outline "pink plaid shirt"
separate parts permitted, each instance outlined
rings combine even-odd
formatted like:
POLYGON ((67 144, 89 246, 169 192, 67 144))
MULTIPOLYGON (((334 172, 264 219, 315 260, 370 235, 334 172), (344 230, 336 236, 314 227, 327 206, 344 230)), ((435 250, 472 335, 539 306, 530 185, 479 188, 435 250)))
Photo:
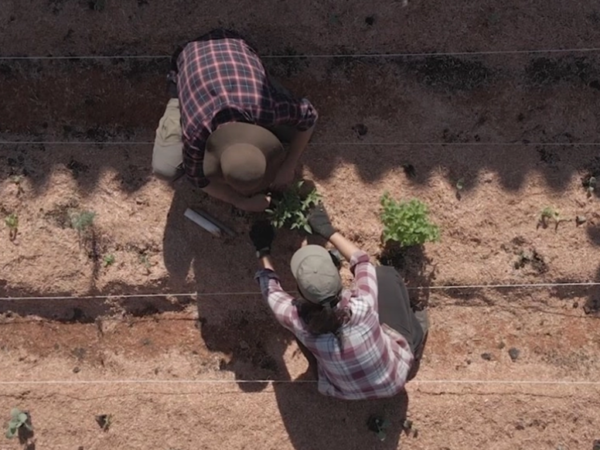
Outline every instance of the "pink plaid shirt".
POLYGON ((394 396, 403 390, 414 359, 408 343, 404 337, 393 329, 379 323, 377 296, 378 288, 375 267, 370 263, 368 254, 360 251, 351 256, 350 267, 356 278, 352 290, 344 290, 338 307, 350 309, 352 318, 340 329, 344 348, 340 348, 337 337, 332 334, 315 335, 309 332, 306 324, 299 315, 294 299, 282 289, 278 276, 271 270, 260 270, 256 276, 263 295, 267 300, 278 321, 293 333, 316 357, 318 364, 318 389, 321 394, 348 400, 383 398, 394 396))

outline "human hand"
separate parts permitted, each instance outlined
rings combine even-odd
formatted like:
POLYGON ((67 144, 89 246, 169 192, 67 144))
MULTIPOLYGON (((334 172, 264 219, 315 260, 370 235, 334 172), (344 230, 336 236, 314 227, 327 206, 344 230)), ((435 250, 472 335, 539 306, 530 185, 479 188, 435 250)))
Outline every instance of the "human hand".
POLYGON ((329 240, 336 231, 332 225, 327 213, 322 204, 319 204, 312 208, 309 213, 307 219, 310 226, 314 232, 329 240))
POLYGON ((271 246, 275 236, 275 231, 272 225, 267 221, 264 220, 253 223, 249 235, 253 245, 260 256, 264 256, 270 253, 271 246))
POLYGON ((268 208, 271 202, 271 196, 262 194, 258 194, 251 197, 242 199, 237 206, 240 209, 250 212, 262 212, 268 208))

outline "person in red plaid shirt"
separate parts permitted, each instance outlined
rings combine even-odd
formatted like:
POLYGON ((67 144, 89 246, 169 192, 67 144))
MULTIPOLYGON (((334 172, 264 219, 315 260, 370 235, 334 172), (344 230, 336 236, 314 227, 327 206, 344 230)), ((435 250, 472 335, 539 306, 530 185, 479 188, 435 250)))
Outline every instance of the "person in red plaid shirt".
POLYGON ((278 321, 295 335, 304 354, 317 365, 318 389, 322 394, 346 400, 385 398, 400 394, 407 382, 415 376, 426 339, 428 323, 425 311, 413 313, 404 284, 397 273, 392 267, 375 267, 368 256, 334 229, 324 209, 320 206, 310 212, 309 223, 313 231, 329 240, 349 263, 354 277, 354 287, 344 291, 339 273, 329 252, 323 247, 315 245, 304 246, 293 255, 290 266, 302 298, 296 299, 283 290, 269 255, 274 235, 274 229, 266 222, 254 223, 250 233, 261 267, 256 276, 262 292, 278 321))
POLYGON ((175 92, 158 127, 153 156, 154 173, 170 178, 175 177, 179 168, 193 184, 212 196, 247 211, 264 211, 271 200, 265 193, 269 187, 277 189, 285 187, 293 181, 297 164, 312 134, 317 118, 317 111, 307 99, 296 99, 269 76, 258 54, 245 39, 233 32, 219 29, 211 32, 178 48, 171 60, 172 70, 170 76, 175 92), (289 148, 285 150, 281 141, 289 139, 289 148))

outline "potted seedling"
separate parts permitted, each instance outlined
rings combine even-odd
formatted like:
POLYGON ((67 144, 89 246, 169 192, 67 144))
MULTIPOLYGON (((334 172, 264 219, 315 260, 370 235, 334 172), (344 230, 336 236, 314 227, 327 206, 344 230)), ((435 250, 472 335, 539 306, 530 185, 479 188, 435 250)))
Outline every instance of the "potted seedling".
POLYGON ((289 189, 281 193, 273 195, 272 200, 272 205, 266 212, 273 227, 277 229, 284 228, 294 229, 311 234, 312 232, 307 220, 308 213, 311 208, 319 203, 321 197, 313 187, 306 185, 304 180, 296 183, 289 189))

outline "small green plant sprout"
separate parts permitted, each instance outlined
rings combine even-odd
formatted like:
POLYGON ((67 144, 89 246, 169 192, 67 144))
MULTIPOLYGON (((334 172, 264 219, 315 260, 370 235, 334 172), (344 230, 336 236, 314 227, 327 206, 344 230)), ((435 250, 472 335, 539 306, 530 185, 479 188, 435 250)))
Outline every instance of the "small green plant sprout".
POLYGON ((146 274, 149 275, 151 274, 151 269, 152 265, 150 261, 149 256, 144 252, 140 252, 138 255, 138 259, 140 263, 141 264, 142 264, 146 271, 146 274))
POLYGON ((383 226, 383 234, 382 236, 384 243, 391 241, 397 243, 402 247, 410 247, 424 244, 426 242, 435 242, 439 240, 440 236, 440 231, 438 226, 430 222, 428 215, 429 213, 427 206, 422 202, 416 199, 406 202, 397 202, 386 192, 381 199, 382 211, 380 216, 383 226))
POLYGON ((312 229, 308 223, 307 216, 310 208, 318 204, 321 198, 314 188, 304 196, 301 189, 305 181, 300 181, 286 191, 278 198, 272 200, 273 208, 265 210, 274 228, 280 228, 287 227, 291 229, 303 230, 312 235, 312 229))
POLYGON ((417 437, 418 435, 418 430, 414 425, 413 421, 409 419, 405 419, 402 425, 403 431, 405 431, 408 436, 411 432, 413 433, 413 437, 417 437))
POLYGON ((22 175, 15 175, 10 178, 11 182, 16 185, 17 189, 17 197, 24 193, 24 190, 22 185, 23 177, 22 175))
POLYGON ((112 265, 115 261, 115 257, 113 254, 109 254, 104 256, 103 261, 104 267, 107 267, 112 265))
POLYGON ((597 186, 597 180, 595 176, 590 175, 590 176, 585 179, 583 183, 583 185, 586 190, 587 196, 590 197, 593 195, 597 186))
POLYGON ((456 198, 460 201, 462 197, 462 193, 464 189, 464 178, 460 178, 456 183, 455 185, 456 193, 456 198))
POLYGON ((8 424, 6 434, 7 439, 11 439, 19 435, 19 430, 23 427, 30 432, 33 431, 30 422, 30 418, 28 413, 16 408, 11 409, 11 418, 8 424))
POLYGON ((13 242, 16 238, 18 233, 18 229, 19 223, 18 216, 16 213, 12 213, 5 218, 5 223, 8 228, 9 228, 9 239, 13 242))
POLYGON ((386 432, 390 425, 390 421, 382 417, 376 416, 371 416, 367 422, 368 429, 376 434, 377 438, 381 441, 384 441, 386 438, 386 432))
POLYGON ((94 212, 86 211, 79 212, 75 212, 71 213, 70 217, 71 223, 71 227, 81 233, 93 225, 93 222, 96 215, 94 212))
POLYGON ((554 222, 558 227, 560 213, 551 207, 546 207, 540 212, 540 217, 538 222, 538 226, 540 225, 544 228, 548 227, 549 223, 554 222))

